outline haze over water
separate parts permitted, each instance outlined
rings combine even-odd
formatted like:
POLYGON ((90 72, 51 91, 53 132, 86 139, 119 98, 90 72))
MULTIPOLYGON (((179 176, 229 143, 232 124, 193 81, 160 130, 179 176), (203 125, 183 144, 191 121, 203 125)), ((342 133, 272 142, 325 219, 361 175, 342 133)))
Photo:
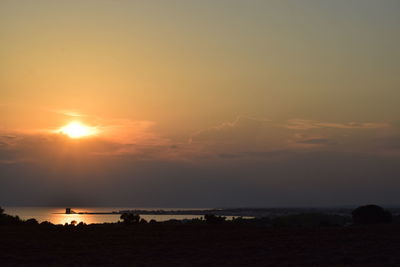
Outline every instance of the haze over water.
MULTIPOLYGON (((114 223, 120 221, 120 214, 65 214, 65 208, 57 207, 5 207, 6 212, 11 215, 16 215, 25 220, 32 218, 35 218, 39 222, 48 221, 54 224, 60 224, 71 223, 71 221, 82 222, 87 224, 100 223, 114 223)), ((105 207, 81 207, 72 209, 76 212, 111 212, 115 211, 139 209, 152 210, 159 210, 163 208, 149 208, 105 207)), ((187 219, 199 218, 203 216, 195 215, 141 215, 141 217, 147 221, 149 221, 153 219, 157 221, 165 221, 173 219, 182 220, 187 219)), ((174 210, 173 208, 169 208, 166 210, 174 210)), ((179 211, 183 209, 175 209, 179 211)))

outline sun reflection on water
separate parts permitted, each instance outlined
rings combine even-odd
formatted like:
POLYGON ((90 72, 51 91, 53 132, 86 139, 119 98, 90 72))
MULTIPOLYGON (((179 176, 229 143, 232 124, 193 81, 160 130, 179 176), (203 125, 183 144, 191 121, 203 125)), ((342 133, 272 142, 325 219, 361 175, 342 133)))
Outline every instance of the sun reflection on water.
POLYGON ((77 224, 81 222, 88 224, 99 223, 109 223, 118 222, 119 218, 119 214, 81 214, 79 213, 86 212, 92 212, 94 211, 84 209, 81 209, 77 210, 73 210, 77 213, 66 214, 64 210, 58 211, 54 213, 52 213, 49 219, 50 222, 54 224, 63 224, 67 223, 70 224, 74 220, 77 224))
MULTIPOLYGON (((68 223, 69 225, 72 221, 76 221, 76 223, 78 223, 82 222, 87 224, 98 223, 100 218, 97 218, 99 217, 95 215, 75 214, 52 214, 50 220, 53 224, 63 224, 68 223)), ((114 222, 118 221, 118 217, 114 215, 114 219, 109 222, 114 222)), ((105 220, 100 220, 103 221, 105 220)))
MULTIPOLYGON (((130 208, 124 208, 116 207, 112 208, 106 207, 82 208, 72 209, 77 213, 66 214, 66 208, 50 207, 5 207, 7 214, 14 215, 18 215, 21 219, 26 220, 31 218, 35 218, 40 222, 48 221, 54 224, 59 224, 63 225, 66 223, 70 224, 72 221, 76 221, 77 224, 81 222, 88 224, 115 223, 120 220, 120 214, 79 214, 79 212, 107 212, 132 209, 130 208)), ((153 219, 157 221, 166 221, 172 219, 180 220, 198 218, 203 217, 200 215, 158 215, 141 215, 139 216, 147 221, 149 221, 153 219)), ((231 219, 231 216, 227 216, 228 219, 231 219)))

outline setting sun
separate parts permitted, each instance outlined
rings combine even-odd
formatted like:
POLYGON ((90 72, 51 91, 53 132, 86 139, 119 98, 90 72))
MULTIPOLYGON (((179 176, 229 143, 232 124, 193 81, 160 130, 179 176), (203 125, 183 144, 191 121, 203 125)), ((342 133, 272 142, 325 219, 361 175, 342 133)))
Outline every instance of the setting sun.
POLYGON ((59 132, 66 135, 71 138, 77 138, 86 137, 92 135, 93 135, 97 132, 95 128, 87 126, 79 122, 75 121, 59 129, 59 132))

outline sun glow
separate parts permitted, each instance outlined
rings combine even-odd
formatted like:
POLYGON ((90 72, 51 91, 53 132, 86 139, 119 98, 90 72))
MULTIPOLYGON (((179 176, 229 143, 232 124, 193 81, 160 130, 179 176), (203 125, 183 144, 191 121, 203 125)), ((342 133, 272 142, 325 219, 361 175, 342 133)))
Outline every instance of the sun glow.
POLYGON ((87 126, 77 121, 74 121, 59 129, 58 132, 66 135, 71 138, 80 138, 90 136, 96 134, 97 132, 96 128, 87 126))

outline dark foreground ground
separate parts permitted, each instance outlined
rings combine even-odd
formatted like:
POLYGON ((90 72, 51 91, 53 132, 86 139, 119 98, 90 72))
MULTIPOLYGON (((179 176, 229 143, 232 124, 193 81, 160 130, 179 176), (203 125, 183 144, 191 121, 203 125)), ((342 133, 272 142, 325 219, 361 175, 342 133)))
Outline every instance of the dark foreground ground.
POLYGON ((400 266, 400 225, 389 225, 346 227, 290 228, 280 228, 225 224, 221 225, 177 225, 147 224, 130 226, 118 225, 95 225, 80 227, 56 227, 20 225, 12 226, 0 226, 0 266, 40 265, 91 266, 107 265, 112 266, 275 266, 311 266, 315 265, 336 266, 400 266))

